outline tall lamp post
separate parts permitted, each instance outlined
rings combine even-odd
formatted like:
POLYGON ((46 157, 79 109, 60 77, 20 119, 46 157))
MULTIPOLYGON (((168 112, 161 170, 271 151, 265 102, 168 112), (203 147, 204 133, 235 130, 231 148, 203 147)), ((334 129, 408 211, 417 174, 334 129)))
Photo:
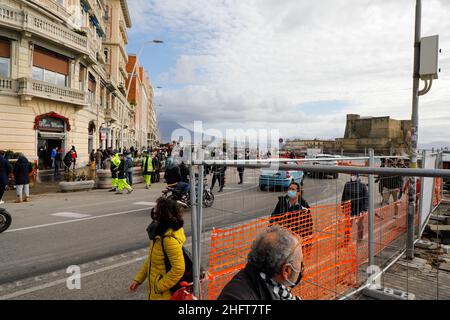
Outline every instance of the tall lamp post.
MULTIPOLYGON (((128 103, 128 98, 131 87, 132 81, 134 77, 135 71, 137 64, 145 46, 149 44, 160 44, 165 43, 161 40, 150 40, 142 43, 139 49, 137 54, 135 63, 133 67, 131 75, 129 79, 129 83, 126 92, 126 103, 128 103)), ((123 152, 124 142, 124 132, 123 134, 124 128, 123 123, 124 119, 122 117, 121 128, 121 149, 123 152)))

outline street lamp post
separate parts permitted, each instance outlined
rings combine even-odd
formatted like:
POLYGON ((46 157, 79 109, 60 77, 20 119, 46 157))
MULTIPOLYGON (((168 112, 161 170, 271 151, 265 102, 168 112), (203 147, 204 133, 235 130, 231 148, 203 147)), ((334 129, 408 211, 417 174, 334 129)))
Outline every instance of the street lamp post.
MULTIPOLYGON (((128 87, 126 91, 125 103, 129 102, 128 101, 129 91, 130 91, 132 82, 137 64, 145 46, 149 44, 160 44, 164 43, 163 41, 159 40, 150 40, 142 43, 139 49, 137 54, 135 63, 133 67, 131 75, 129 79, 129 82, 128 87)), ((121 148, 123 152, 124 142, 124 136, 123 129, 124 131, 123 124, 123 120, 122 118, 121 129, 121 148)))

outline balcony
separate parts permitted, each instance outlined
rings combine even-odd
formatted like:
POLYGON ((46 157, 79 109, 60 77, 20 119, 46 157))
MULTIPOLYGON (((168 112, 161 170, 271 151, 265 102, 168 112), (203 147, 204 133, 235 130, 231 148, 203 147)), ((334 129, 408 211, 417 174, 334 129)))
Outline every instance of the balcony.
POLYGON ((119 119, 119 115, 117 111, 113 109, 109 108, 108 107, 105 111, 105 121, 110 122, 117 122, 119 119))
POLYGON ((18 81, 13 79, 0 77, 0 94, 17 94, 18 90, 18 81))
POLYGON ((66 21, 71 17, 70 13, 62 6, 60 4, 53 0, 35 0, 35 2, 38 2, 41 6, 45 8, 54 14, 58 17, 59 17, 66 21))
POLYGON ((88 41, 88 37, 84 35, 76 33, 63 25, 55 23, 41 15, 30 12, 12 8, 2 4, 0 4, 0 28, 4 27, 27 32, 57 44, 65 46, 77 52, 88 56, 96 61, 96 55, 100 48, 100 44, 91 37, 89 37, 90 44, 88 41))
POLYGON ((30 100, 34 97, 52 100, 61 102, 68 103, 78 106, 84 107, 88 105, 88 103, 85 92, 78 90, 66 87, 57 86, 52 84, 31 79, 27 78, 18 78, 19 87, 18 93, 23 96, 26 100, 30 100))

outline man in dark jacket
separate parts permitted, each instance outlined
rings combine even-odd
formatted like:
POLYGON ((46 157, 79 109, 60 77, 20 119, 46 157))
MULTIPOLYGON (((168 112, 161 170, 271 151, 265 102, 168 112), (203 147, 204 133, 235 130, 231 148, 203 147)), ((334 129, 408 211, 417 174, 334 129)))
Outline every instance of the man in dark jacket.
POLYGON ((152 179, 152 181, 157 182, 161 181, 160 180, 160 176, 161 164, 157 153, 155 151, 153 154, 152 160, 152 164, 154 171, 152 179))
MULTIPOLYGON (((346 182, 341 199, 342 203, 351 200, 351 211, 352 223, 356 221, 357 225, 357 240, 363 240, 364 230, 363 218, 354 218, 360 216, 361 213, 368 210, 368 190, 366 185, 360 181, 359 174, 355 174, 351 176, 351 181, 346 182)), ((347 238, 350 234, 346 234, 347 238)))
POLYGON ((180 167, 181 181, 184 182, 188 183, 189 181, 189 170, 183 161, 182 161, 180 165, 180 167))
POLYGON ((32 171, 32 167, 28 160, 24 155, 20 155, 14 167, 13 171, 15 182, 16 192, 17 198, 15 202, 20 204, 22 201, 26 202, 30 201, 29 192, 29 175, 32 171), (24 194, 24 200, 22 197, 24 194))
POLYGON ((4 151, 0 151, 0 204, 3 204, 4 202, 2 199, 3 196, 7 185, 8 185, 8 178, 12 171, 11 165, 10 165, 8 160, 5 159, 5 153, 4 151))
POLYGON ((212 191, 217 179, 219 182, 219 192, 223 192, 223 190, 225 182, 225 176, 227 167, 223 165, 213 165, 212 170, 213 175, 212 180, 211 186, 210 190, 212 191))
POLYGON ((186 197, 190 189, 190 184, 182 181, 181 173, 180 171, 180 167, 174 163, 173 159, 172 157, 168 157, 166 161, 166 168, 165 172, 164 177, 168 186, 171 187, 175 187, 181 190, 186 197))
POLYGON ((289 186, 287 196, 279 196, 277 204, 271 215, 271 222, 275 222, 289 229, 304 239, 305 243, 303 247, 303 251, 305 255, 309 254, 311 250, 311 244, 307 243, 313 233, 313 219, 309 209, 310 207, 307 201, 302 198, 302 190, 300 184, 296 182, 292 182, 289 186))
MULTIPOLYGON (((400 176, 379 176, 375 182, 379 182, 379 191, 382 195, 382 204, 383 206, 388 204, 392 194, 393 202, 397 202, 400 191, 403 186, 403 178, 400 176)), ((393 167, 394 165, 393 160, 387 158, 385 162, 387 167, 393 167)))
POLYGON ((291 289, 298 285, 301 281, 303 270, 303 257, 300 238, 279 225, 273 225, 260 234, 253 243, 245 268, 238 272, 224 288, 218 298, 218 300, 298 300, 298 297, 293 296, 291 289))

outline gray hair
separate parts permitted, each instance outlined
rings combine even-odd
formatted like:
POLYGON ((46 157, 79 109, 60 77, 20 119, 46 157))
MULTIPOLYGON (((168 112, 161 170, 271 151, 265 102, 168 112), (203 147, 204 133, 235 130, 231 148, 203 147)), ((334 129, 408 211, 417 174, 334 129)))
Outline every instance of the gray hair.
POLYGON ((277 224, 275 224, 264 231, 263 233, 259 234, 253 243, 251 250, 248 256, 248 262, 269 277, 279 274, 283 265, 287 263, 291 263, 296 258, 297 254, 291 254, 290 261, 286 261, 293 249, 300 239, 298 238, 288 230, 277 224))

